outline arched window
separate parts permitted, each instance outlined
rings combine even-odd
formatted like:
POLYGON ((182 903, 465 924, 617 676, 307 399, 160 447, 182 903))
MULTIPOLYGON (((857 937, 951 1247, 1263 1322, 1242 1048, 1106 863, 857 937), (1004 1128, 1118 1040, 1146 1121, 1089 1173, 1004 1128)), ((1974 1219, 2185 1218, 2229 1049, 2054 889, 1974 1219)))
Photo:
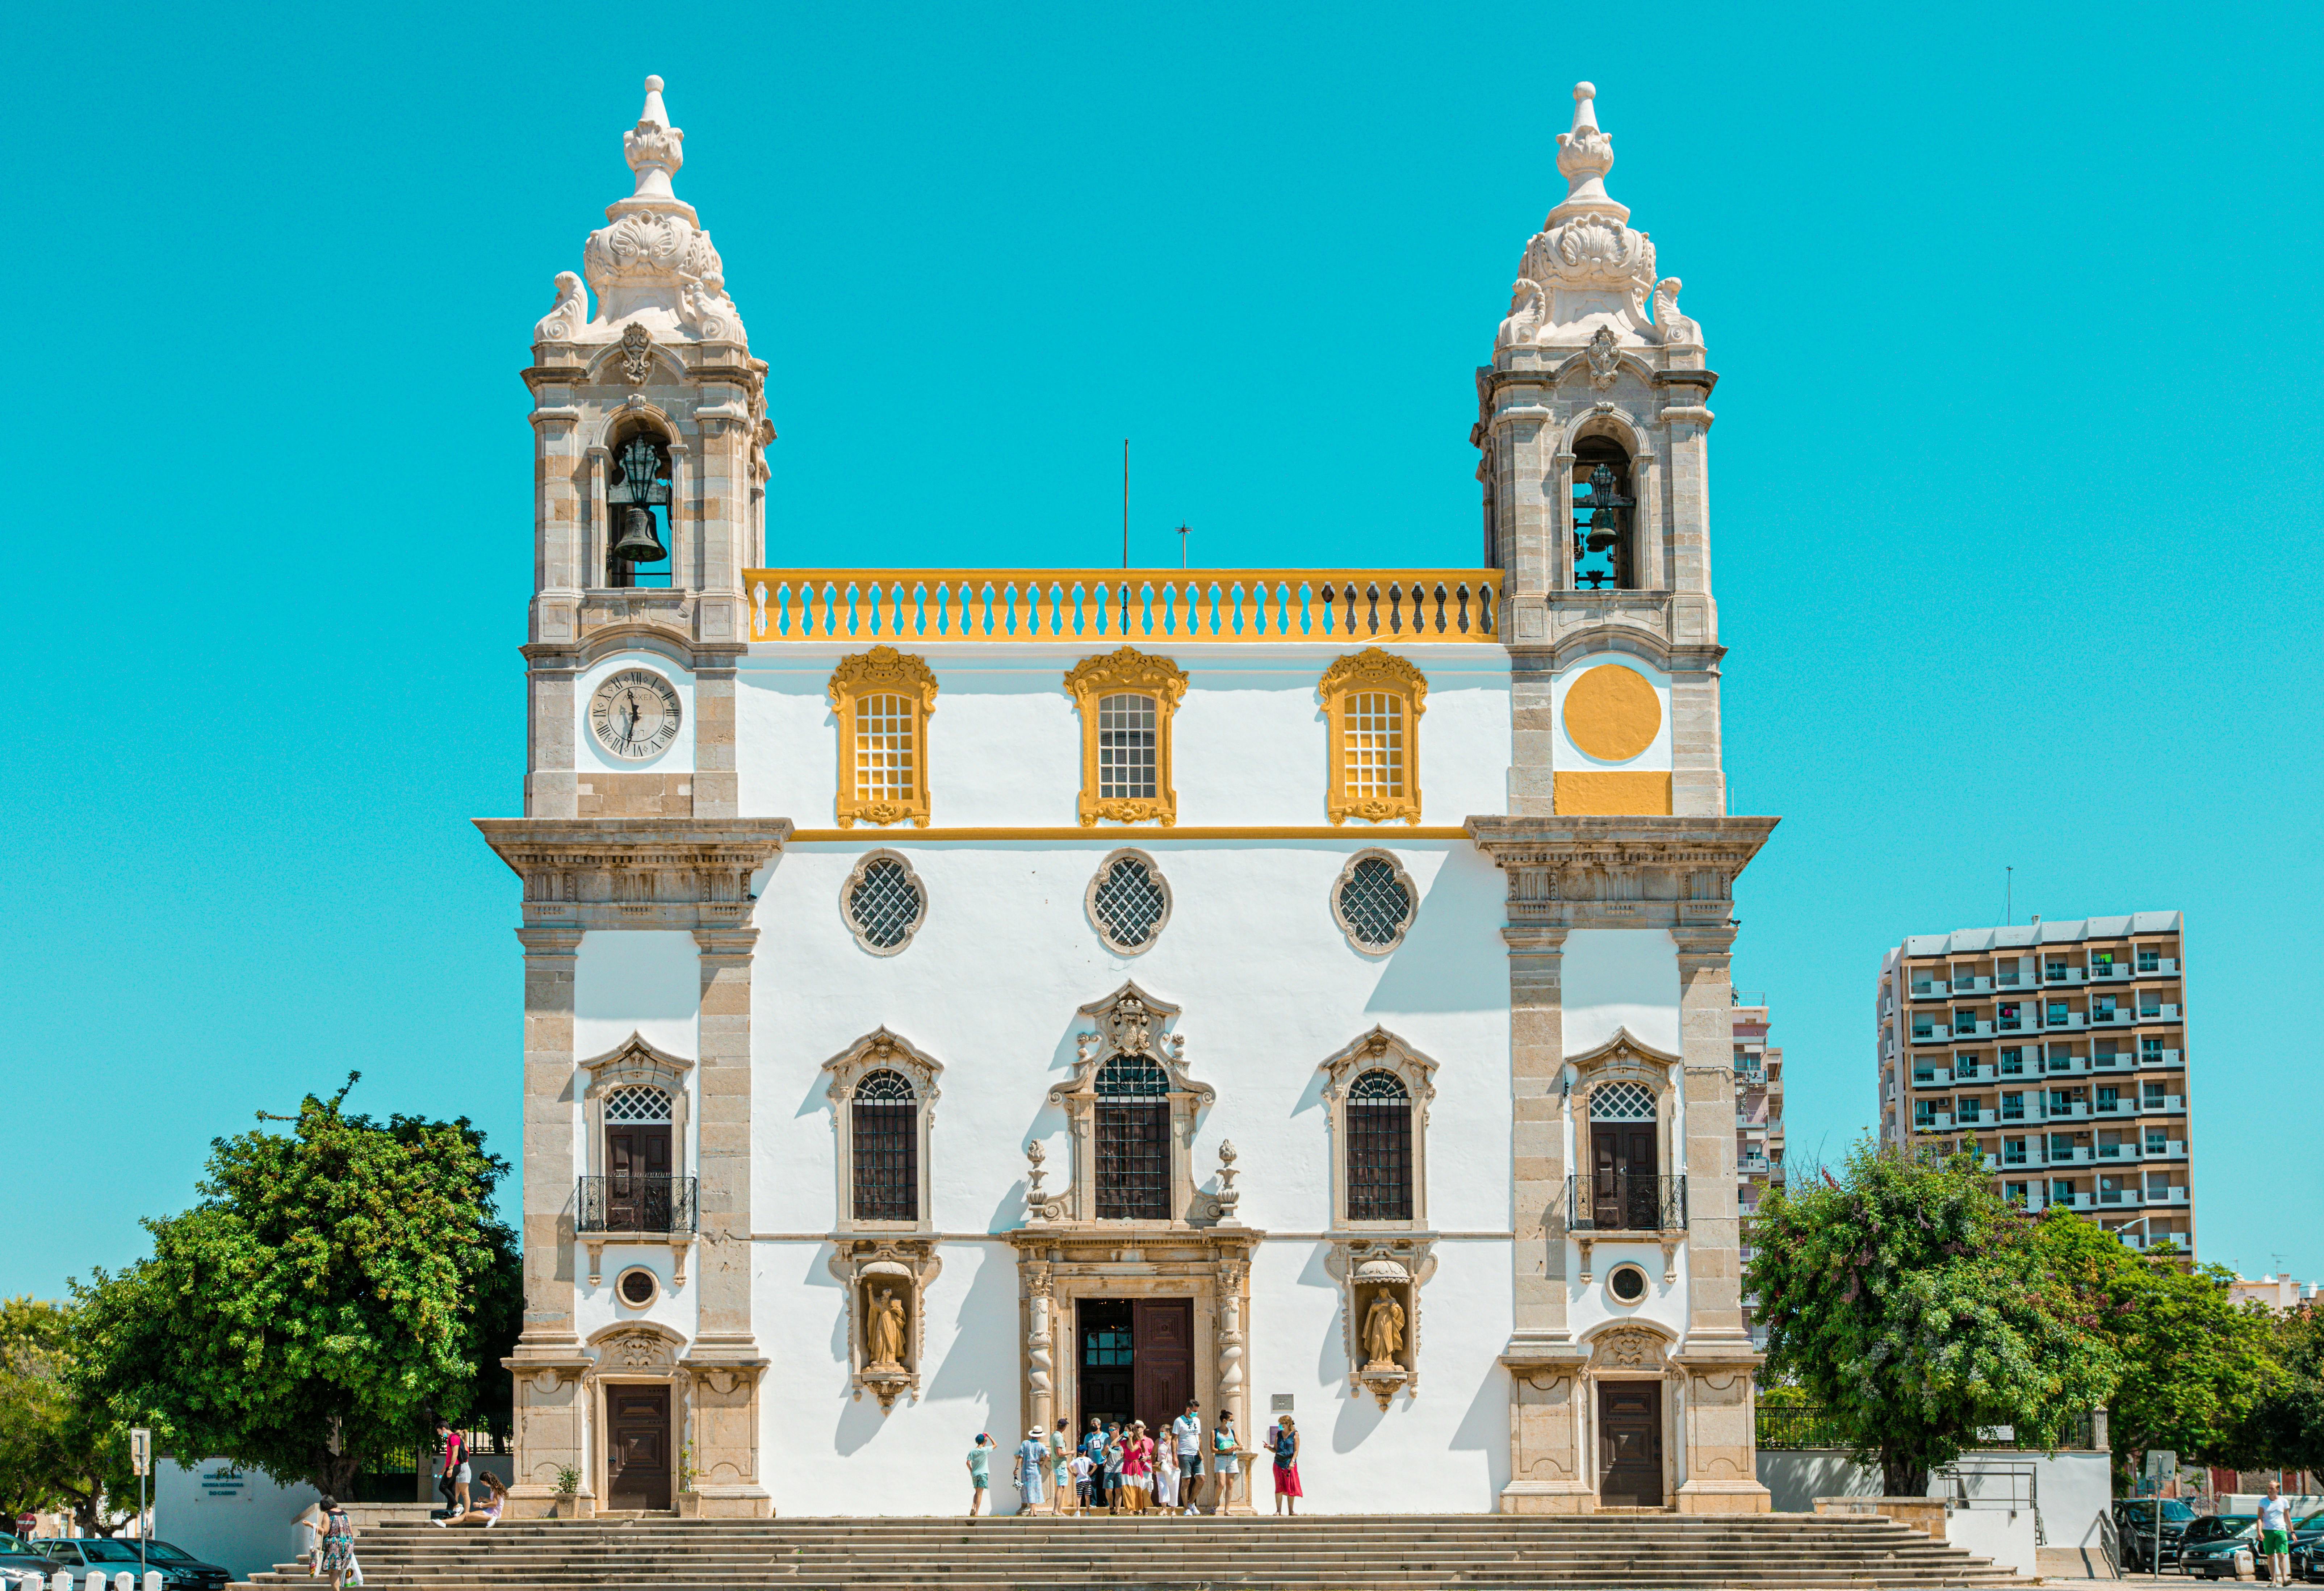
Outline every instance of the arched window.
POLYGON ((613 444, 606 495, 605 584, 616 587, 668 587, 672 586, 671 527, 672 476, 670 454, 665 439, 651 431, 637 430, 613 444))
POLYGON ((1163 1220, 1169 1218, 1171 1151, 1167 1076, 1149 1054, 1116 1054, 1104 1062, 1094 1079, 1096 1218, 1163 1220))
POLYGON ((853 1149, 853 1212, 855 1221, 917 1222, 919 1213, 918 1100, 909 1081, 896 1070, 881 1069, 867 1073, 855 1086, 851 1104, 850 1136, 853 1149))
POLYGON ((1323 673, 1318 688, 1329 723, 1326 818, 1336 826, 1351 818, 1372 822, 1399 820, 1417 825, 1422 812, 1416 734, 1427 691, 1426 679, 1408 661, 1375 647, 1337 659, 1323 673))
POLYGON ((1634 527, 1635 496, 1630 457, 1626 449, 1609 438, 1596 436, 1581 439, 1574 447, 1572 471, 1573 571, 1575 589, 1637 588, 1639 563, 1634 527))
POLYGON ((1412 1100, 1404 1081, 1387 1070, 1374 1069, 1360 1074, 1351 1087, 1347 1103, 1347 1179, 1349 1219, 1360 1221, 1407 1221, 1413 1218, 1412 1100))

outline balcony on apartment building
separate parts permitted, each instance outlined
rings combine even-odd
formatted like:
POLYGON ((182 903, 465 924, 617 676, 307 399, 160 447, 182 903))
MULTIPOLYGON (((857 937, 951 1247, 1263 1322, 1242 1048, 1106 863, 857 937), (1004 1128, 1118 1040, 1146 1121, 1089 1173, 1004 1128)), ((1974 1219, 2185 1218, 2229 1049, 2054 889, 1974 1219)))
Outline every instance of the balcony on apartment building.
POLYGON ((2154 1068, 2175 1068, 2183 1065, 2183 1051, 2178 1049, 2141 1049, 2139 1059, 2140 1067, 2154 1068))

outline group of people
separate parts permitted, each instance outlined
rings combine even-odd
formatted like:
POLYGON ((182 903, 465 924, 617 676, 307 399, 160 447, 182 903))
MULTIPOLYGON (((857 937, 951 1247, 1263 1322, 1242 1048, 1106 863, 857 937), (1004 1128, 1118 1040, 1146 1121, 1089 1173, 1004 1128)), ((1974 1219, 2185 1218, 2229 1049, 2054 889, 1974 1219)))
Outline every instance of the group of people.
MULTIPOLYGON (((1019 1492, 1023 1514, 1183 1512, 1222 1512, 1240 1475, 1243 1449, 1231 1411, 1222 1411, 1206 1444, 1198 1401, 1189 1400, 1184 1411, 1157 1437, 1139 1420, 1109 1421, 1094 1415, 1077 1446, 1071 1440, 1069 1421, 1059 1419, 1052 1433, 1032 1428, 1015 1451, 1012 1480, 1019 1492), (1206 1468, 1213 1479, 1207 1499, 1201 1494, 1206 1468)), ((1296 1499, 1302 1494, 1297 1467, 1298 1432, 1286 1414, 1268 1431, 1265 1447, 1272 1457, 1277 1513, 1296 1512, 1296 1499)), ((970 1518, 985 1513, 991 1484, 991 1458, 997 1448, 990 1433, 979 1433, 965 1462, 973 1485, 970 1518)))
POLYGON ((485 1495, 480 1503, 471 1498, 474 1474, 466 1436, 439 1420, 437 1429, 445 1444, 438 1490, 446 1497, 447 1508, 430 1520, 438 1527, 471 1524, 489 1528, 500 1521, 508 1491, 498 1476, 488 1471, 481 1475, 485 1495))
MULTIPOLYGON (((499 1522, 508 1496, 506 1485, 490 1471, 480 1475, 484 1495, 480 1502, 472 1499, 471 1487, 476 1484, 465 1437, 439 1420, 437 1432, 445 1443, 438 1485, 447 1506, 430 1521, 437 1526, 470 1525, 489 1528, 499 1522)), ((348 1512, 336 1497, 326 1494, 302 1511, 294 1522, 310 1532, 305 1555, 311 1577, 329 1577, 334 1591, 364 1583, 355 1550, 355 1528, 348 1512)))

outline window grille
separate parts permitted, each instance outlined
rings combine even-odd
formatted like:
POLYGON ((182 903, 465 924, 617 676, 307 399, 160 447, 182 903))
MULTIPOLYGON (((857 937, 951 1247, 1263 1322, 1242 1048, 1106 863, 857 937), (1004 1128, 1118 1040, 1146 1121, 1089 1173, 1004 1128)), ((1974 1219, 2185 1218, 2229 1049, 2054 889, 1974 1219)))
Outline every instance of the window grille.
POLYGON ((1151 1056, 1114 1056, 1106 1061, 1093 1080, 1096 1149, 1095 1185, 1098 1219, 1168 1219, 1171 1153, 1167 1077, 1151 1056))
POLYGON ((1091 915, 1102 936, 1117 950, 1134 952, 1150 945, 1168 914, 1170 901, 1159 874, 1144 857, 1133 854, 1118 856, 1109 863, 1092 888, 1089 902, 1091 915))
POLYGON ((1347 1176, 1349 1219, 1364 1221, 1407 1221, 1413 1218, 1412 1109, 1408 1090, 1397 1077, 1381 1069, 1363 1072, 1351 1087, 1347 1101, 1347 1176))
POLYGON ((915 703, 904 695, 884 693, 862 696, 857 706, 854 768, 855 795, 864 804, 908 804, 913 798, 916 785, 915 703))
POLYGON ((1590 1116, 1592 1121, 1619 1122, 1628 1121, 1653 1121, 1657 1117, 1655 1094, 1642 1085, 1631 1082, 1617 1082, 1598 1087, 1591 1094, 1590 1116))
POLYGON ((1157 795, 1157 711, 1153 698, 1138 694, 1119 694, 1102 697, 1099 710, 1098 751, 1099 798, 1153 799, 1157 795))
POLYGON ((925 898, 909 867, 899 857, 875 856, 865 863, 847 897, 849 920, 866 947, 881 952, 900 948, 918 928, 925 911, 925 898))
POLYGON ((1383 856, 1374 855, 1358 857, 1342 876, 1337 897, 1338 913, 1348 934, 1360 947, 1386 949, 1398 943, 1413 916, 1412 894, 1394 861, 1383 856))
POLYGON ((1343 725, 1344 790, 1352 800, 1401 797, 1405 791, 1405 706, 1402 698, 1391 692, 1358 691, 1347 697, 1343 725))
POLYGON ((604 1118, 606 1123, 669 1124, 673 1120, 670 1096, 665 1090, 652 1086, 632 1085, 615 1088, 606 1095, 604 1104, 604 1118))
POLYGON ((918 1102, 908 1080, 894 1070, 881 1069, 865 1075, 854 1090, 851 1127, 853 1169, 853 1217, 860 1221, 915 1221, 918 1220, 918 1102))

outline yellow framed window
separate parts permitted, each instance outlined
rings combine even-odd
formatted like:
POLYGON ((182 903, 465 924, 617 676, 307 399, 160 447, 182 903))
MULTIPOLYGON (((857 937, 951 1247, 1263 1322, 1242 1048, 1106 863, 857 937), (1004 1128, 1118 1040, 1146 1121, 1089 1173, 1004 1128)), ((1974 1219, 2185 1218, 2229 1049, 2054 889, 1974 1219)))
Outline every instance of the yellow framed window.
POLYGON ((924 660, 885 646, 842 659, 826 689, 838 724, 840 758, 835 818, 843 828, 862 821, 882 826, 908 820, 923 828, 931 822, 931 802, 927 772, 926 731, 937 692, 936 678, 924 660))
POLYGON ((1327 717, 1329 737, 1326 816, 1336 826, 1351 818, 1372 822, 1400 820, 1416 826, 1422 810, 1418 774, 1417 726, 1428 689, 1425 679, 1408 661, 1374 647, 1339 659, 1326 670, 1318 688, 1327 717))
POLYGON ((1065 676, 1065 687, 1074 698, 1083 730, 1083 778, 1076 815, 1084 828, 1102 821, 1176 823, 1176 798, 1171 768, 1171 727, 1174 712, 1186 688, 1186 676, 1173 661, 1124 647, 1112 653, 1084 659, 1065 676))

